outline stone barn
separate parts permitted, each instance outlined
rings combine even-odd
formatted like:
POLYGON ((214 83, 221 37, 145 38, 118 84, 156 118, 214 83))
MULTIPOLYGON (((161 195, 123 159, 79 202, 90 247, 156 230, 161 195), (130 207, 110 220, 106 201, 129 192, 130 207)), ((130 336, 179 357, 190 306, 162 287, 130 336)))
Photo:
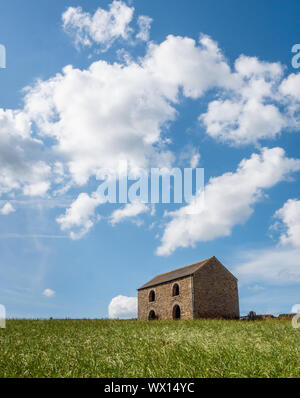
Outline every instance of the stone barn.
POLYGON ((200 262, 158 275, 142 286, 138 290, 138 320, 171 319, 224 318, 232 319, 239 318, 238 282, 235 276, 225 268, 225 267, 215 256, 200 262))

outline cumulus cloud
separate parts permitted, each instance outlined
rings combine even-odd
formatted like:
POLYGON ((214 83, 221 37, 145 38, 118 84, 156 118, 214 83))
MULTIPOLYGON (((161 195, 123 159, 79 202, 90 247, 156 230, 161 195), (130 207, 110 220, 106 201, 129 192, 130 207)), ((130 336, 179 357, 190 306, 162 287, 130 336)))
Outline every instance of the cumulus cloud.
POLYGON ((242 55, 235 61, 235 68, 238 73, 242 76, 249 78, 255 76, 259 78, 263 76, 270 79, 276 79, 280 77, 283 72, 282 65, 279 63, 273 63, 265 62, 260 60, 256 57, 250 57, 242 55))
POLYGON ((111 300, 111 301, 108 307, 108 310, 109 318, 115 319, 116 318, 136 318, 137 316, 137 298, 135 297, 129 297, 120 295, 115 297, 111 300))
POLYGON ((127 159, 130 167, 147 167, 149 159, 158 164, 168 162, 168 152, 160 150, 161 140, 161 128, 166 122, 174 119, 175 111, 164 96, 159 87, 159 83, 140 65, 133 63, 127 66, 116 64, 111 65, 103 61, 97 61, 88 70, 82 71, 69 67, 65 68, 63 75, 59 75, 50 82, 38 84, 26 97, 27 109, 38 125, 40 134, 51 136, 57 141, 56 150, 65 157, 68 169, 75 184, 85 184, 90 176, 99 174, 103 168, 115 170, 119 163, 127 159), (52 122, 54 113, 58 116, 58 120, 52 122), (41 108, 44 112, 40 113, 41 108))
POLYGON ((293 73, 283 80, 280 86, 280 90, 283 95, 292 97, 295 100, 300 101, 300 73, 296 74, 293 73))
POLYGON ((253 250, 246 253, 242 253, 237 260, 238 266, 233 267, 233 271, 241 283, 260 282, 277 285, 286 284, 295 284, 300 282, 300 273, 299 260, 300 252, 299 248, 295 249, 287 248, 272 247, 264 250, 253 250))
POLYGON ((7 215, 11 213, 15 212, 15 208, 13 206, 10 202, 6 202, 2 208, 0 210, 0 214, 5 215, 7 215))
POLYGON ((47 288, 43 291, 43 295, 49 298, 53 297, 55 295, 55 291, 49 288, 47 288))
POLYGON ((115 225, 127 219, 129 219, 134 218, 143 213, 145 213, 149 211, 149 207, 143 203, 139 202, 132 202, 134 203, 129 203, 124 206, 123 208, 115 210, 112 214, 110 218, 110 224, 115 225))
POLYGON ((212 101, 208 107, 208 112, 201 117, 207 129, 207 133, 214 138, 237 145, 241 144, 254 143, 259 140, 265 138, 275 138, 282 130, 286 123, 278 108, 271 104, 266 105, 255 99, 251 98, 245 101, 243 100, 237 102, 229 100, 220 100, 212 101))
POLYGON ((121 160, 127 160, 131 168, 148 167, 151 162, 157 167, 170 167, 173 155, 165 149, 165 141, 162 134, 168 124, 175 119, 180 87, 182 87, 185 96, 195 98, 201 95, 208 89, 215 85, 230 80, 230 70, 217 46, 210 38, 203 36, 198 47, 193 39, 169 36, 164 42, 158 45, 152 43, 144 59, 124 65, 116 63, 110 64, 104 61, 96 61, 86 70, 75 69, 71 66, 65 67, 63 73, 45 82, 39 82, 27 92, 25 110, 38 127, 40 135, 52 137, 57 142, 55 149, 65 157, 73 182, 77 184, 85 184, 90 176, 97 176, 102 168, 115 169, 121 160))
POLYGON ((202 211, 197 210, 202 206, 201 198, 197 197, 189 204, 176 211, 167 213, 171 220, 166 226, 162 237, 161 244, 157 250, 157 255, 170 255, 176 248, 193 246, 196 242, 212 240, 224 236, 229 236, 234 226, 238 224, 243 224, 251 215, 253 211, 253 205, 262 198, 263 191, 286 179, 290 173, 300 169, 300 160, 288 158, 282 148, 274 148, 270 149, 264 148, 260 154, 254 154, 248 159, 243 159, 235 172, 226 173, 218 177, 211 178, 205 188, 205 203, 202 211))
POLYGON ((198 98, 208 90, 214 87, 228 87, 235 84, 235 80, 231 73, 230 68, 216 42, 206 35, 202 35, 199 41, 199 46, 192 38, 169 35, 166 40, 159 44, 150 43, 148 52, 143 62, 143 66, 160 82, 161 88, 166 96, 174 100, 178 100, 177 96, 179 86, 183 89, 184 96, 195 99, 198 98))
POLYGON ((33 190, 29 187, 36 184, 46 184, 49 188, 49 180, 51 168, 45 161, 41 161, 43 143, 32 137, 31 130, 31 122, 29 116, 22 111, 16 110, 5 110, 0 108, 0 195, 17 190, 23 190, 25 195, 37 196, 45 194, 45 190, 33 190))
POLYGON ((291 245, 295 247, 300 247, 300 201, 296 199, 289 199, 284 205, 281 209, 277 210, 274 216, 278 219, 278 222, 273 225, 273 228, 282 230, 282 233, 280 235, 280 243, 283 245, 291 245))
POLYGON ((278 63, 269 63, 259 60, 255 57, 247 57, 243 55, 236 60, 231 83, 229 89, 227 88, 223 94, 225 98, 214 100, 209 103, 207 112, 200 116, 200 118, 206 128, 206 132, 213 138, 236 145, 255 143, 262 139, 274 139, 286 127, 292 127, 295 123, 289 116, 289 110, 285 108, 283 112, 281 111, 282 105, 286 100, 280 87, 281 80, 283 73, 283 66, 278 63))
POLYGON ((131 30, 129 25, 132 20, 134 12, 134 7, 128 7, 124 2, 115 0, 109 5, 108 11, 99 7, 93 15, 87 12, 84 12, 81 7, 70 7, 62 14, 63 26, 64 30, 73 37, 76 45, 89 46, 94 42, 102 45, 104 49, 108 49, 114 41, 121 38, 123 39, 127 39, 131 30))
POLYGON ((207 133, 216 139, 220 139, 237 143, 255 142, 260 138, 274 138, 286 123, 285 118, 275 105, 263 102, 269 97, 274 97, 273 81, 278 81, 281 75, 281 68, 279 64, 270 64, 243 56, 236 63, 236 71, 232 72, 227 62, 215 42, 206 36, 201 36, 198 46, 192 38, 170 36, 160 44, 151 43, 144 58, 124 64, 96 61, 86 70, 81 70, 68 66, 64 68, 62 73, 47 81, 37 82, 35 86, 28 90, 25 100, 27 113, 37 125, 41 136, 49 136, 56 140, 55 150, 65 157, 68 170, 74 183, 84 185, 91 176, 97 176, 102 168, 115 168, 121 160, 125 159, 129 161, 131 167, 148 167, 152 160, 156 167, 169 166, 172 161, 172 154, 167 150, 163 136, 169 123, 175 119, 177 114, 175 107, 179 101, 179 92, 182 87, 184 96, 196 99, 200 97, 209 89, 216 88, 232 94, 230 99, 212 101, 208 106, 208 111, 201 118, 205 125, 207 133))
POLYGON ((95 220, 100 219, 95 214, 95 210, 101 202, 99 198, 95 195, 91 196, 85 193, 81 193, 77 198, 66 211, 66 213, 58 217, 57 221, 60 225, 62 230, 71 230, 70 235, 71 239, 80 239, 91 229, 94 224, 95 220))
MULTIPOLYGON (((200 47, 196 47, 194 40, 187 37, 176 37, 169 35, 167 39, 159 45, 151 43, 146 57, 143 63, 144 67, 154 74, 167 89, 177 91, 177 86, 182 86, 185 97, 198 98, 208 90, 214 88, 218 89, 218 99, 212 100, 208 105, 207 111, 198 117, 206 129, 207 134, 215 139, 235 145, 241 145, 255 143, 262 139, 273 139, 281 133, 284 128, 295 129, 300 123, 297 119, 295 107, 292 103, 299 97, 296 87, 299 76, 292 74, 286 79, 282 80, 284 68, 280 63, 271 63, 243 55, 237 58, 232 70, 216 42, 206 35, 202 35, 199 41, 200 47)), ((100 15, 105 15, 109 12, 99 9, 93 17, 79 8, 75 9, 70 7, 63 16, 65 26, 76 26, 77 41, 82 43, 91 44, 89 37, 84 26, 93 26, 93 20, 99 10, 100 15)), ((149 31, 152 20, 146 16, 138 16, 138 23, 140 30, 136 37, 146 41, 149 41, 149 31)), ((134 10, 123 4, 124 9, 134 10)), ((110 7, 115 7, 113 2, 110 7)))
MULTIPOLYGON (((266 63, 254 57, 239 56, 232 69, 215 41, 203 34, 197 42, 191 38, 169 35, 162 43, 149 43, 145 56, 134 60, 112 63, 102 60, 92 63, 88 69, 81 70, 70 65, 65 67, 62 72, 45 81, 38 81, 26 90, 25 109, 17 111, 0 111, 0 194, 18 190, 27 196, 64 193, 73 185, 84 186, 92 176, 100 180, 103 169, 116 170, 125 159, 130 169, 154 167, 172 167, 175 157, 168 147, 171 122, 176 119, 180 102, 184 97, 198 99, 210 90, 217 97, 208 104, 207 111, 200 118, 210 136, 217 140, 237 144, 255 143, 262 138, 274 138, 286 127, 295 127, 297 123, 297 92, 293 90, 293 82, 299 75, 291 75, 283 80, 283 67, 277 63, 266 63), (58 189, 52 190, 53 183, 63 185, 58 189), (47 156, 41 151, 47 142, 47 156)), ((118 37, 124 38, 128 33, 133 10, 124 3, 114 1, 107 11, 100 9, 93 15, 84 12, 79 8, 68 8, 63 17, 65 28, 74 28, 80 43, 89 44, 93 39, 105 45, 118 37), (113 30, 100 30, 106 22, 115 26, 113 30)), ((96 194, 82 193, 58 220, 62 229, 70 231, 73 238, 82 237, 91 229, 96 220, 95 209, 101 202, 96 194)), ((212 210, 207 211, 207 223, 213 226, 207 235, 209 239, 230 234, 232 226, 247 219, 258 192, 266 187, 254 182, 241 199, 241 209, 231 214, 225 213, 224 221, 215 221, 212 210)), ((192 203, 188 209, 184 207, 170 217, 184 225, 184 230, 189 229, 191 221, 186 211, 194 210, 192 203)), ((202 238, 201 225, 185 235, 182 245, 187 246, 202 238)), ((208 194, 214 196, 218 186, 212 178, 208 188, 208 194)), ((174 229, 168 225, 163 238, 170 243, 174 229)), ((196 166, 200 155, 194 153, 189 157, 190 165, 196 166)), ((215 181, 231 181, 230 174, 226 173, 215 181)), ((251 182, 257 178, 256 169, 253 177, 249 169, 247 177, 251 182)), ((140 26, 146 26, 148 20, 139 18, 140 26)), ((117 214, 126 214, 127 208, 117 214)), ((236 192, 238 199, 243 193, 236 192)), ((180 228, 177 233, 181 240, 180 228)), ((237 176, 244 174, 238 170, 237 176)), ((264 159, 260 165, 265 166, 264 159)), ((241 162, 240 169, 245 168, 241 162)))

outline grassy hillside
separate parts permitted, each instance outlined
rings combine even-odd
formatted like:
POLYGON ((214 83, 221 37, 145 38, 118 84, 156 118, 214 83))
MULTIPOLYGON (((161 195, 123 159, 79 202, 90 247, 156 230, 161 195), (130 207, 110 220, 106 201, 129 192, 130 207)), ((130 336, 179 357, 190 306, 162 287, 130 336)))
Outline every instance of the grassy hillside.
POLYGON ((293 329, 290 322, 274 320, 249 322, 208 320, 186 321, 156 321, 152 322, 95 320, 8 320, 6 329, 0 329, 0 377, 300 377, 300 329, 293 329))

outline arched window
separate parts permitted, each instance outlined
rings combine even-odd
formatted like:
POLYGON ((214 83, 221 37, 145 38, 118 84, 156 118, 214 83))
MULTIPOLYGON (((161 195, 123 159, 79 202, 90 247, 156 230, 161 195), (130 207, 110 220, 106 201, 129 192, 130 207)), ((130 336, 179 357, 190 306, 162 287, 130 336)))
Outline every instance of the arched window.
POLYGON ((173 319, 176 320, 181 318, 181 311, 179 305, 175 305, 173 308, 173 319))
POLYGON ((179 294, 179 286, 176 282, 173 286, 173 288, 172 295, 174 296, 178 296, 179 294))
POLYGON ((154 310, 152 310, 149 312, 148 319, 149 320, 155 320, 157 318, 156 314, 154 310))
POLYGON ((149 294, 149 302, 151 302, 155 301, 155 294, 154 290, 151 290, 149 294))

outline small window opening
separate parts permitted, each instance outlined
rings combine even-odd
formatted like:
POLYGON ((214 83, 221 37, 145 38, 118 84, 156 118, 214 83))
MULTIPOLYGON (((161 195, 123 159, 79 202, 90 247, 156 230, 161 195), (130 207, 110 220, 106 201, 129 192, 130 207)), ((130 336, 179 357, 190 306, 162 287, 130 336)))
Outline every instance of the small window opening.
POLYGON ((176 282, 173 286, 173 296, 178 296, 179 294, 179 286, 176 282))
POLYGON ((155 293, 152 289, 149 294, 149 302, 151 302, 155 301, 155 293))

